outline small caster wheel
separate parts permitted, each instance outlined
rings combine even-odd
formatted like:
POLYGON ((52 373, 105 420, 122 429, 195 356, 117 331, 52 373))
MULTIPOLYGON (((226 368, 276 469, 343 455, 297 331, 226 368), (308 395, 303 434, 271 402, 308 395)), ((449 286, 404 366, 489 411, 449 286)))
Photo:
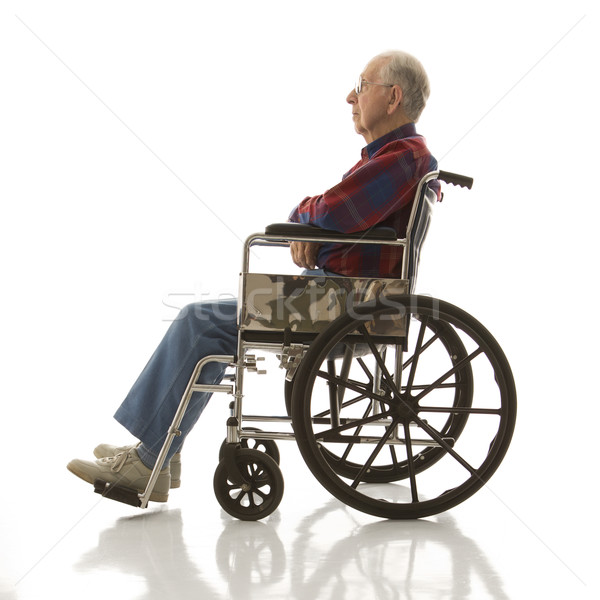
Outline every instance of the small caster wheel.
MULTIPOLYGON (((273 459, 278 464, 280 464, 280 454, 276 442, 272 440, 249 438, 243 438, 240 443, 241 448, 257 450, 265 453, 273 459)), ((220 448, 219 455, 219 462, 224 458, 224 448, 228 441, 224 440, 220 448)), ((256 428, 246 428, 242 431, 247 432, 252 431, 257 432, 261 432, 261 430, 256 428)))
POLYGON ((251 521, 261 519, 271 514, 278 507, 283 495, 284 484, 282 475, 278 465, 270 456, 257 450, 242 448, 236 451, 234 458, 242 479, 242 483, 234 483, 239 478, 229 472, 229 465, 226 459, 221 460, 215 472, 213 484, 216 497, 221 506, 228 514, 241 520, 251 521))

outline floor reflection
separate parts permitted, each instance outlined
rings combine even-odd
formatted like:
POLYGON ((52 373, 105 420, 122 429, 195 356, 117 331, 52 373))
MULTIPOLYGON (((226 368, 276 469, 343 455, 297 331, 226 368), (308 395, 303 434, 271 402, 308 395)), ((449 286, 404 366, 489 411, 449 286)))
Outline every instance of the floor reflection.
POLYGON ((74 568, 79 572, 102 570, 112 570, 121 572, 133 577, 142 577, 147 583, 147 592, 139 599, 150 600, 161 600, 172 597, 173 592, 177 591, 177 598, 200 598, 209 600, 221 598, 203 577, 200 570, 190 556, 183 538, 183 523, 181 511, 164 509, 119 519, 113 526, 105 530, 100 535, 97 547, 82 556, 74 568))
POLYGON ((472 598, 473 584, 475 577, 486 591, 486 597, 507 599, 500 577, 475 543, 461 533, 455 521, 447 514, 436 520, 398 521, 379 521, 357 527, 347 535, 334 540, 324 550, 321 532, 324 523, 332 517, 332 513, 343 514, 351 527, 353 518, 352 511, 332 501, 301 523, 290 560, 293 585, 290 590, 293 598, 317 598, 327 588, 333 592, 331 597, 342 598, 348 597, 385 599, 394 598, 472 598), (319 555, 319 561, 310 568, 310 556, 319 555), (360 593, 349 594, 359 585, 360 593))
MULTIPOLYGON (((180 510, 165 509, 121 519, 100 535, 98 546, 83 556, 75 566, 78 571, 109 569, 145 579, 147 592, 139 597, 148 600, 168 597, 213 599, 228 598, 288 597, 300 599, 333 598, 389 599, 394 598, 448 598, 457 599, 479 597, 473 589, 485 590, 485 597, 506 599, 502 581, 478 546, 461 532, 455 520, 448 514, 430 520, 361 522, 360 515, 333 499, 290 528, 278 520, 277 513, 264 522, 241 522, 222 514, 223 530, 212 540, 204 540, 214 545, 214 562, 193 554, 193 549, 186 546, 184 533, 185 523, 180 510)), ((202 535, 190 530, 189 535, 202 535)))
POLYGON ((230 598, 250 598, 263 593, 266 588, 280 586, 284 589, 289 589, 285 582, 288 562, 284 545, 272 523, 254 522, 245 522, 234 520, 228 522, 217 542, 215 558, 219 571, 228 588, 230 598))

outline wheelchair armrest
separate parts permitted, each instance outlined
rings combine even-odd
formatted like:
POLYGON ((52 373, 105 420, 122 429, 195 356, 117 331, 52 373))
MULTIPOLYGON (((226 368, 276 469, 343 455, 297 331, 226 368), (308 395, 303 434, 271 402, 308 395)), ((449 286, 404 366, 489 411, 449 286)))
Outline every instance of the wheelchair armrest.
POLYGON ((365 239, 377 241, 383 241, 396 240, 397 236, 396 231, 390 227, 375 227, 365 231, 349 234, 333 230, 327 230, 309 224, 293 223, 288 222, 272 224, 266 227, 265 234, 274 235, 285 237, 287 236, 302 237, 302 236, 311 237, 330 238, 334 240, 337 238, 365 239))

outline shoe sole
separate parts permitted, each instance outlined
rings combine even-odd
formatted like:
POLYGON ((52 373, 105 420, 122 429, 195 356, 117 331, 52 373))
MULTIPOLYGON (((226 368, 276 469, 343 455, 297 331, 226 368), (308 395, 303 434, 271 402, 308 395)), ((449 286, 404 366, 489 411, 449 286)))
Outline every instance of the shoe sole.
MULTIPOLYGON (((88 474, 83 471, 78 470, 77 468, 70 464, 66 465, 68 470, 75 475, 90 484, 94 485, 95 479, 92 479, 88 474)), ((168 494, 164 494, 157 492, 153 491, 150 496, 149 500, 155 502, 168 502, 168 494)), ((135 490, 138 494, 142 494, 146 489, 140 490, 135 490)), ((132 487, 127 489, 133 489, 132 487)), ((116 482, 118 486, 118 482, 116 482)))

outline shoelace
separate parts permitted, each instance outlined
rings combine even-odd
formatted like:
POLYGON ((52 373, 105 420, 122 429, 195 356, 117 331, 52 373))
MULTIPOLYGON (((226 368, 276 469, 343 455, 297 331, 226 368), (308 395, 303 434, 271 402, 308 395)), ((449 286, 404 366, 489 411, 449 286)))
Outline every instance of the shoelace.
POLYGON ((129 451, 124 451, 112 457, 107 457, 100 460, 106 464, 114 463, 110 469, 114 472, 119 472, 126 462, 130 455, 129 451))

